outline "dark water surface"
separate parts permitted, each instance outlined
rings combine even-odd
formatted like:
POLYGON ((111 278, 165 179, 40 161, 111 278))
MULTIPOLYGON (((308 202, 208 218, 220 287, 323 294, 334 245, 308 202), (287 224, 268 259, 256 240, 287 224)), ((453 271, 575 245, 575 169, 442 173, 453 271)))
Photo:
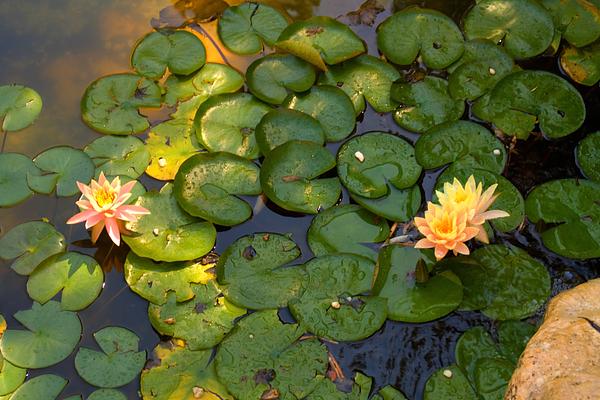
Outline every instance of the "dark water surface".
MULTIPOLYGON (((49 147, 64 144, 82 147, 99 136, 80 121, 79 101, 88 83, 103 75, 129 70, 129 54, 136 40, 152 29, 150 22, 163 8, 177 2, 166 0, 0 0, 0 84, 17 83, 35 88, 44 99, 44 108, 38 122, 23 131, 9 134, 4 150, 34 156, 49 147)), ((420 399, 426 379, 433 371, 454 361, 454 345, 461 333, 475 325, 482 325, 493 331, 495 323, 478 313, 454 313, 442 319, 422 324, 387 322, 382 330, 367 340, 350 344, 328 345, 349 377, 357 369, 375 378, 376 387, 394 384, 411 399, 420 399)), ((126 249, 114 250, 107 241, 93 247, 83 226, 65 226, 64 221, 77 211, 73 198, 35 196, 19 206, 0 210, 0 234, 25 221, 46 218, 65 234, 71 250, 94 255, 105 266, 106 282, 101 297, 79 314, 85 328, 81 345, 96 348, 92 334, 106 325, 124 326, 136 332, 141 338, 141 347, 150 352, 159 340, 147 318, 147 303, 128 289, 121 271, 126 249)), ((551 142, 535 136, 514 146, 505 174, 525 195, 533 186, 552 179, 581 176, 574 159, 574 147, 583 134, 600 127, 600 90, 580 87, 588 108, 588 120, 580 131, 563 140, 551 142)), ((546 264, 553 277, 553 294, 600 275, 600 261, 576 262, 559 257, 545 250, 533 226, 526 224, 520 232, 497 236, 497 241, 517 244, 546 264)), ((260 198, 256 201, 254 217, 250 222, 219 232, 216 251, 221 252, 239 236, 256 231, 291 232, 303 251, 303 261, 311 258, 305 236, 312 217, 295 217, 283 213, 260 198)), ((31 304, 26 292, 26 277, 17 276, 4 261, 0 266, 0 313, 6 317, 9 327, 19 327, 12 316, 16 311, 29 308, 31 304)), ((294 16, 328 15, 349 21, 344 15, 360 6, 363 0, 320 0, 285 0, 280 0, 294 16)), ((74 354, 56 366, 30 372, 30 376, 53 372, 68 379, 69 383, 61 398, 76 394, 89 395, 94 389, 79 378, 73 367, 74 354)), ((395 125, 390 115, 382 116, 369 109, 358 124, 357 133, 378 130, 394 132, 414 142, 416 135, 404 131, 395 125)), ((467 0, 425 1, 397 0, 396 7, 414 4, 436 8, 458 20, 472 2, 467 0)), ((371 54, 377 55, 372 26, 354 25, 353 29, 367 41, 371 54)), ((559 73, 556 58, 546 57, 528 63, 527 68, 544 69, 559 73)), ((223 62, 223 55, 206 39, 208 61, 223 62)), ((139 379, 121 389, 130 400, 138 398, 139 379)), ((431 172, 423 178, 423 190, 429 199, 436 174, 431 172)), ((226 61, 243 71, 248 60, 225 53, 226 61)), ((164 111, 152 111, 151 120, 159 121, 167 117, 164 111)), ((390 0, 387 9, 376 17, 375 26, 392 11, 390 0)), ((143 182, 148 188, 159 188, 161 183, 144 177, 143 182)), ((214 35, 214 22, 202 26, 208 34, 214 35)), ((329 146, 334 152, 340 144, 329 146)), ((341 202, 349 202, 346 194, 341 202)))

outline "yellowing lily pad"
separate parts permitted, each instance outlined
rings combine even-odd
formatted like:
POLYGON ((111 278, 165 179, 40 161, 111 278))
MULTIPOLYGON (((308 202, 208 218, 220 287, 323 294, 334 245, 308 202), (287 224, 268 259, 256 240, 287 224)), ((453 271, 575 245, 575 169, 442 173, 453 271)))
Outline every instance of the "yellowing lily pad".
POLYGON ((257 143, 262 153, 266 156, 276 147, 291 140, 297 140, 313 142, 322 145, 325 143, 325 133, 320 123, 309 115, 299 111, 289 109, 279 108, 268 113, 262 118, 256 128, 255 134, 257 143))
POLYGON ((577 157, 577 162, 584 175, 593 181, 600 182, 600 131, 588 134, 585 138, 580 141, 577 147, 576 153, 577 157))
POLYGON ((20 85, 5 85, 0 87, 0 120, 2 120, 1 130, 8 132, 17 131, 25 128, 31 125, 37 118, 42 109, 42 99, 36 91, 30 88, 20 85))
MULTIPOLYGON (((44 174, 40 176, 29 174, 27 178, 29 186, 36 191, 36 186, 40 183, 44 184, 40 179, 46 180, 50 178, 55 185, 57 195, 63 197, 73 196, 80 192, 76 184, 77 181, 88 184, 94 175, 95 167, 94 163, 87 154, 80 150, 67 146, 58 146, 46 150, 34 158, 33 162, 44 174)), ((41 190, 42 194, 47 190, 41 190)))
POLYGON ((541 0, 540 4, 547 9, 553 18, 555 28, 567 42, 576 47, 582 47, 590 44, 600 37, 600 5, 589 0, 541 0))
POLYGON ((33 193, 32 189, 28 186, 27 177, 30 175, 40 175, 40 171, 29 158, 24 155, 16 153, 0 153, 0 207, 10 207, 20 203, 30 197, 33 193))
POLYGON ((56 400, 58 396, 66 386, 68 382, 66 379, 55 375, 47 374, 37 376, 29 380, 11 395, 10 400, 56 400))
POLYGON ((96 173, 102 172, 106 175, 113 176, 118 175, 125 176, 136 179, 143 174, 150 161, 150 154, 141 140, 135 137, 131 136, 120 137, 116 136, 104 136, 95 140, 84 148, 84 152, 90 157, 96 167, 96 173))
POLYGON ((573 46, 565 46, 562 51, 560 57, 560 64, 564 72, 575 82, 588 86, 593 86, 600 81, 600 41, 582 48, 577 48, 573 46))

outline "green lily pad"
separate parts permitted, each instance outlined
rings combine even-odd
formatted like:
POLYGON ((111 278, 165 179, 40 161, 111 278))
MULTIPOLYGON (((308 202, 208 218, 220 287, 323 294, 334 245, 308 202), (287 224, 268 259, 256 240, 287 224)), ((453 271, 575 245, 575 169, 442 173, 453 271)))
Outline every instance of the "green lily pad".
POLYGON ((75 358, 75 368, 84 381, 101 388, 114 388, 122 386, 132 381, 141 371, 146 361, 146 351, 138 351, 139 338, 136 334, 124 328, 108 326, 94 333, 94 337, 101 351, 92 350, 84 347, 80 348, 75 358))
POLYGON ((219 382, 217 378, 214 363, 211 364, 212 350, 192 351, 185 347, 175 345, 168 343, 161 343, 154 350, 153 359, 158 362, 142 372, 141 379, 141 392, 144 399, 149 400, 164 400, 193 399, 195 391, 200 394, 200 398, 204 400, 233 400, 224 385, 219 382))
POLYGON ((84 148, 84 152, 91 158, 96 168, 97 173, 101 171, 106 175, 114 176, 117 175, 125 176, 136 179, 143 174, 150 161, 150 154, 141 140, 136 137, 130 136, 121 137, 115 136, 105 136, 95 140, 84 148))
POLYGON ((361 55, 361 56, 332 67, 319 79, 319 83, 339 87, 349 96, 353 103, 357 115, 364 111, 366 107, 365 101, 369 103, 376 112, 384 113, 393 111, 397 106, 395 102, 391 100, 390 94, 392 83, 400 78, 399 72, 392 66, 380 59, 370 55, 361 55))
POLYGON ((29 158, 24 155, 16 153, 0 153, 0 207, 11 207, 29 198, 33 193, 29 187, 27 181, 28 175, 40 175, 40 172, 29 158))
POLYGON ((526 0, 481 0, 470 10, 463 20, 466 39, 488 39, 494 43, 502 45, 507 52, 515 59, 524 59, 533 57, 542 53, 550 46, 554 31, 554 25, 550 14, 537 2, 526 0))
POLYGON ((474 387, 482 399, 503 399, 506 392, 508 383, 514 370, 514 365, 508 361, 503 359, 497 359, 483 358, 478 361, 474 379, 474 387))
POLYGON ((182 164, 175 178, 173 189, 174 194, 180 206, 191 215, 199 217, 219 225, 230 226, 239 224, 252 217, 252 207, 245 201, 237 197, 237 195, 259 195, 262 191, 259 180, 260 168, 251 161, 233 154, 222 152, 215 153, 203 153, 192 156, 182 164))
POLYGON ((585 138, 580 141, 577 147, 576 154, 579 167, 585 176, 593 181, 600 182, 600 131, 588 134, 585 138))
POLYGON ((266 156, 276 147, 291 140, 297 140, 313 142, 322 145, 325 143, 325 134, 320 123, 309 115, 299 111, 288 109, 280 108, 269 112, 265 115, 256 127, 255 135, 257 143, 262 154, 266 156))
POLYGON ((233 305, 223 298, 220 290, 215 283, 212 281, 205 284, 194 284, 190 286, 195 298, 178 304, 175 293, 169 293, 166 304, 160 305, 150 304, 148 310, 149 319, 153 327, 162 335, 170 336, 184 341, 190 350, 210 349, 220 343, 234 325, 234 321, 245 314, 246 310, 233 305))
POLYGON ((277 105, 283 103, 290 92, 302 92, 310 89, 316 80, 316 73, 314 67, 305 61, 292 55, 284 54, 270 54, 255 61, 249 66, 246 73, 246 77, 249 90, 259 99, 268 103, 277 105))
POLYGON ((302 289, 302 282, 305 278, 305 271, 303 267, 289 267, 285 265, 300 257, 300 248, 289 238, 280 234, 270 233, 257 233, 252 235, 244 236, 236 240, 221 256, 217 265, 217 279, 224 294, 227 299, 238 306, 256 310, 285 307, 290 299, 298 296, 302 289))
POLYGON ((448 269, 458 276, 463 286, 463 298, 458 310, 480 310, 485 308, 491 304, 497 290, 492 284, 481 284, 488 280, 488 270, 471 257, 462 256, 447 258, 435 264, 435 269, 440 270, 448 269))
POLYGON ((388 306, 388 318, 396 321, 411 322, 426 322, 442 317, 457 309, 463 298, 463 289, 459 278, 450 271, 444 271, 429 277, 428 281, 420 284, 416 280, 415 271, 417 263, 425 259, 423 254, 418 250, 411 247, 388 245, 379 252, 378 269, 373 290, 375 294, 387 300, 388 306))
POLYGON ((421 166, 416 162, 414 149, 407 141, 397 136, 382 132, 371 132, 352 138, 341 146, 337 155, 337 167, 338 175, 342 183, 350 192, 366 198, 381 198, 389 193, 388 183, 399 189, 409 188, 417 182, 421 174, 421 166))
POLYGON ((316 143, 306 142, 293 140, 275 148, 265 159, 262 165, 260 177, 262 189, 267 197, 279 206, 287 210, 312 214, 316 214, 322 209, 330 208, 337 203, 341 193, 341 186, 338 178, 318 178, 323 174, 335 167, 335 158, 327 149, 316 143))
POLYGON ((560 56, 560 64, 564 72, 573 80, 578 83, 588 86, 595 86, 600 80, 600 41, 582 48, 578 48, 571 46, 565 46, 560 56))
POLYGON ((451 96, 456 99, 467 100, 474 100, 490 90, 505 76, 512 72, 514 67, 514 63, 512 59, 503 48, 487 40, 475 39, 465 43, 465 50, 461 58, 448 69, 450 73, 448 80, 448 88, 451 96))
POLYGON ((553 18, 555 28, 560 32, 562 37, 573 46, 578 47, 582 47, 590 44, 600 38, 600 9, 598 4, 594 4, 588 0, 541 0, 540 4, 547 9, 553 18))
POLYGON ((124 135, 140 133, 149 128, 149 121, 138 112, 140 107, 161 107, 161 88, 154 82, 134 74, 115 74, 100 78, 92 83, 86 90, 81 102, 82 119, 91 128, 99 132, 107 134, 124 135))
POLYGON ((376 262, 377 252, 363 244, 384 242, 389 233, 389 227, 386 220, 376 216, 356 205, 346 204, 330 208, 316 215, 312 221, 307 234, 309 247, 315 256, 337 253, 348 253, 363 256, 376 262))
MULTIPOLYGON (((315 390, 306 397, 306 400, 367 400, 371 391, 372 385, 372 379, 360 373, 357 373, 351 388, 346 386, 344 391, 340 391, 334 382, 323 376, 315 390)), ((373 396, 373 400, 381 400, 381 397, 373 396)), ((397 399, 391 398, 387 400, 399 400, 397 399)), ((400 398, 400 400, 407 400, 404 398, 400 398)))
POLYGON ((243 55, 259 53, 263 49, 264 43, 268 46, 273 46, 281 33, 285 29, 288 24, 287 18, 274 8, 265 4, 250 2, 246 2, 239 5, 227 8, 220 17, 218 24, 218 34, 225 47, 234 53, 243 55))
POLYGON ((512 321, 503 321, 498 328, 499 344, 500 353, 509 361, 516 365, 527 344, 531 338, 536 332, 536 328, 534 325, 520 321, 512 321))
POLYGON ((502 142, 483 126, 469 121, 455 121, 438 125, 419 137, 415 145, 415 153, 417 162, 426 169, 434 169, 450 163, 456 169, 465 169, 474 168, 486 170, 499 174, 503 173, 507 158, 506 150, 502 142))
POLYGON ((408 130, 420 133, 424 132, 435 126, 444 122, 454 121, 460 119, 464 112, 465 105, 463 100, 456 100, 451 97, 448 91, 448 84, 446 80, 432 76, 426 76, 424 79, 415 83, 397 82, 392 85, 391 95, 392 99, 400 104, 394 114, 394 120, 400 126, 408 130))
POLYGON ((123 393, 117 390, 111 389, 100 389, 95 391, 88 396, 87 400, 126 400, 127 398, 123 393))
POLYGON ((464 49, 464 40, 461 31, 451 18, 435 10, 416 7, 408 7, 394 14, 384 21, 377 29, 377 43, 380 50, 389 61, 401 65, 408 65, 413 63, 419 56, 428 67, 434 69, 444 69, 460 58, 464 49))
POLYGON ((386 319, 387 311, 386 299, 379 297, 361 295, 370 290, 374 271, 374 263, 365 257, 349 254, 335 254, 315 258, 305 264, 308 277, 304 284, 305 291, 297 298, 290 301, 289 307, 292 314, 306 330, 320 337, 336 341, 355 341, 364 339, 370 336, 382 327, 386 319))
POLYGON ((477 395, 464 374, 456 365, 451 365, 443 368, 435 372, 430 376, 425 385, 424 400, 479 400, 477 395), (447 369, 451 374, 449 379, 444 373, 447 369))
POLYGON ((403 393, 393 387, 388 385, 389 386, 383 387, 385 388, 380 389, 376 396, 372 399, 377 400, 407 400, 403 393))
POLYGON ((297 94, 292 94, 284 101, 283 106, 292 109, 306 113, 316 119, 321 125, 325 133, 327 141, 333 142, 342 140, 352 133, 356 124, 354 107, 351 100, 344 91, 334 86, 324 85, 314 87, 308 92, 297 94))
POLYGON ((168 263, 157 263, 149 259, 140 257, 130 251, 125 261, 124 270, 125 279, 130 288, 139 295, 153 304, 161 305, 166 303, 169 293, 173 293, 177 302, 183 302, 192 299, 195 295, 191 285, 198 283, 204 284, 214 278, 214 274, 209 271, 215 264, 187 261, 168 263))
POLYGON ((58 396, 66 386, 68 382, 66 379, 55 375, 46 374, 44 375, 37 376, 24 383, 18 390, 14 392, 10 398, 12 400, 56 400, 58 396))
POLYGON ((600 257, 600 205, 598 201, 600 197, 600 184, 585 180, 571 179, 562 179, 548 182, 538 186, 528 195, 525 207, 528 218, 533 223, 544 222, 552 225, 546 229, 542 228, 541 236, 545 246, 552 251, 562 256, 577 259, 586 259, 600 257))
POLYGON ((388 194, 376 199, 372 199, 360 196, 350 192, 350 196, 355 202, 374 214, 392 221, 404 222, 413 218, 417 213, 421 206, 421 190, 418 184, 407 189, 399 189, 388 183, 388 194))
MULTIPOLYGON (((1 352, 0 353, 0 400, 4 396, 10 397, 9 395, 22 385, 25 380, 27 374, 27 370, 16 366, 5 360, 1 352)), ((6 322, 3 316, 0 314, 0 343, 3 334, 6 329, 6 322)))
POLYGON ((194 125, 197 137, 200 143, 210 152, 225 151, 249 159, 254 159, 260 157, 260 152, 254 134, 256 126, 265 114, 270 111, 271 107, 261 102, 249 93, 219 94, 204 102, 200 107, 196 115, 194 125))
POLYGON ((61 310, 61 304, 53 300, 43 305, 34 302, 31 309, 17 312, 14 316, 27 330, 18 330, 10 329, 5 332, 0 343, 0 349, 5 359, 11 363, 22 368, 44 368, 56 364, 69 356, 79 342, 82 330, 81 323, 75 312, 61 310))
POLYGON ((478 361, 482 359, 496 359, 502 357, 496 344, 492 338, 483 327, 474 327, 463 333, 457 342, 455 350, 455 356, 457 364, 462 369, 469 380, 474 383, 477 366, 478 361))
POLYGON ((208 253, 213 248, 216 237, 216 230, 210 222, 203 221, 189 215, 180 208, 172 192, 172 186, 168 183, 158 192, 148 192, 138 198, 135 204, 150 210, 151 214, 142 216, 135 222, 126 223, 127 229, 132 232, 131 236, 123 236, 123 239, 138 256, 150 258, 157 261, 185 261, 199 258, 208 253))
POLYGON ((132 55, 131 62, 132 67, 142 76, 152 79, 159 79, 165 74, 167 67, 172 74, 189 75, 203 66, 206 60, 206 52, 204 46, 201 41, 197 36, 190 32, 182 30, 175 31, 165 30, 150 33, 145 36, 137 43, 132 55))
POLYGON ((67 146, 57 146, 49 149, 36 156, 33 161, 36 166, 45 174, 40 177, 32 174, 28 175, 27 179, 31 188, 35 190, 38 182, 38 178, 47 178, 54 175, 53 180, 55 182, 56 192, 58 196, 65 197, 76 195, 80 192, 75 182, 89 183, 94 175, 95 167, 94 163, 87 154, 80 150, 67 146))
POLYGON ((0 240, 0 258, 7 260, 12 259, 16 259, 11 266, 14 271, 21 275, 29 275, 46 259, 56 254, 63 252, 66 248, 64 236, 59 232, 50 223, 39 221, 32 221, 21 224, 15 227, 5 234, 0 240))
POLYGON ((42 99, 36 91, 30 88, 20 85, 5 85, 0 87, 0 120, 2 120, 2 131, 10 132, 20 130, 30 126, 36 120, 42 109, 42 99))
POLYGON ((316 16, 308 19, 290 24, 280 35, 275 46, 279 49, 292 54, 309 62, 324 71, 328 69, 327 65, 334 65, 366 52, 366 47, 362 40, 346 25, 330 17, 322 16, 316 16))
POLYGON ((33 300, 41 304, 45 304, 62 290, 61 299, 61 306, 62 310, 77 311, 86 308, 98 297, 102 289, 104 281, 104 275, 101 267, 92 257, 74 252, 58 254, 48 259, 32 272, 27 283, 27 292, 33 300))
POLYGON ((304 333, 304 329, 296 324, 281 324, 276 310, 256 312, 240 320, 232 332, 218 348, 215 361, 217 374, 232 395, 239 400, 258 400, 266 391, 276 389, 280 400, 304 398, 314 390, 318 382, 317 375, 324 375, 328 361, 328 355, 325 346, 315 339, 299 340, 304 333))

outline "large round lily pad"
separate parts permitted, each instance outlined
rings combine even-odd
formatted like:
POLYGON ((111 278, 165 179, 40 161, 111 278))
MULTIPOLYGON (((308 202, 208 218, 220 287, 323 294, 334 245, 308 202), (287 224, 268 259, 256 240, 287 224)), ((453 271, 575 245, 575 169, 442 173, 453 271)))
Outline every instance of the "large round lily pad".
POLYGON ((79 189, 76 184, 77 181, 88 184, 94 175, 95 167, 94 163, 87 154, 80 150, 67 146, 57 146, 49 149, 36 156, 33 161, 36 166, 45 173, 41 176, 29 175, 27 179, 30 186, 35 190, 37 185, 51 179, 55 184, 57 196, 67 197, 75 195, 79 193, 79 189))
POLYGON ((466 39, 487 39, 497 44, 502 45, 509 54, 516 59, 526 59, 543 53, 549 46, 553 38, 554 26, 551 16, 538 2, 527 0, 480 0, 463 19, 466 39))
POLYGON ((62 254, 58 254, 44 261, 29 277, 27 284, 27 291, 30 297, 35 301, 42 304, 46 303, 61 291, 61 306, 62 310, 77 311, 86 308, 98 297, 102 289, 104 281, 104 275, 101 267, 92 257, 74 252, 70 252, 62 254))
POLYGON ((408 7, 394 14, 387 19, 377 28, 377 43, 380 50, 392 63, 403 65, 410 65, 420 56, 425 65, 433 69, 443 69, 459 59, 464 50, 463 35, 452 19, 438 11, 416 7, 408 7))
POLYGON ((328 70, 326 65, 334 65, 366 52, 366 47, 362 40, 346 25, 330 17, 322 16, 317 16, 290 24, 280 35, 276 44, 277 48, 302 58, 324 71, 328 70))
POLYGON ((136 334, 124 328, 108 326, 94 333, 94 337, 101 351, 92 350, 84 347, 80 348, 75 358, 75 367, 79 375, 87 382, 95 386, 103 388, 114 388, 122 386, 132 381, 141 371, 146 361, 146 351, 138 351, 139 339, 136 334))
POLYGON ((335 158, 327 149, 316 143, 292 140, 274 149, 265 159, 262 165, 260 179, 263 190, 267 197, 279 206, 287 210, 312 214, 316 214, 322 209, 332 207, 339 199, 341 192, 341 186, 338 178, 318 178, 323 174, 335 167, 335 158))
POLYGON ((443 368, 433 373, 426 382, 424 394, 424 400, 478 400, 478 397, 465 375, 457 365, 452 365, 443 368), (450 377, 447 377, 448 373, 445 371, 450 371, 450 377))
POLYGON ((281 324, 276 310, 255 312, 239 321, 231 334, 224 340, 219 348, 215 359, 217 375, 226 386, 231 394, 240 400, 258 400, 268 391, 275 390, 280 400, 289 400, 304 398, 314 390, 318 382, 317 376, 325 373, 328 357, 326 347, 315 339, 299 340, 304 333, 304 329, 296 324, 281 324))
POLYGON ((534 223, 543 222, 553 225, 545 229, 543 225, 541 234, 544 245, 552 251, 566 257, 578 259, 600 258, 600 205, 598 201, 600 197, 600 184, 588 180, 568 179, 562 179, 548 182, 538 186, 528 195, 525 207, 528 218, 534 223))
POLYGON ((174 194, 180 206, 191 215, 199 217, 219 225, 232 226, 243 222, 252 216, 252 207, 245 201, 237 197, 237 195, 259 195, 262 191, 259 179, 260 168, 251 161, 233 154, 222 152, 215 153, 203 153, 192 156, 182 164, 175 178, 173 189, 174 194))
POLYGON ((588 0, 540 0, 540 4, 547 9, 552 16, 555 27, 560 33, 563 38, 572 45, 576 47, 582 47, 590 44, 600 38, 600 5, 596 2, 588 0))
POLYGON ((463 100, 456 100, 451 97, 448 91, 448 84, 446 80, 432 76, 426 76, 424 79, 415 83, 401 82, 394 83, 392 86, 391 95, 392 99, 400 104, 394 114, 394 119, 397 124, 408 130, 420 133, 424 132, 436 125, 446 122, 460 119, 464 112, 465 105, 463 100))
POLYGON ((56 375, 46 374, 37 376, 29 380, 11 395, 10 400, 56 400, 66 386, 68 382, 67 380, 56 375))
POLYGON ((189 75, 204 65, 206 58, 206 52, 204 46, 201 41, 197 36, 190 32, 182 30, 175 31, 165 30, 150 33, 142 38, 137 44, 133 52, 131 60, 132 67, 142 76, 152 79, 158 79, 163 76, 167 68, 172 74, 189 75))
POLYGON ((84 148, 84 152, 90 157, 96 167, 96 173, 102 172, 106 175, 113 176, 118 175, 125 176, 136 179, 143 174, 150 161, 150 154, 144 145, 143 141, 135 137, 131 136, 120 137, 116 136, 105 136, 95 140, 84 148))
POLYGON ((480 310, 485 308, 490 305, 498 289, 492 284, 481 284, 488 280, 488 270, 472 257, 461 256, 447 258, 435 264, 435 270, 443 270, 448 269, 458 276, 463 286, 463 298, 458 310, 480 310))
MULTIPOLYGON (((24 381, 27 374, 27 370, 16 366, 5 360, 1 352, 0 353, 0 400, 5 396, 10 397, 9 395, 17 389, 24 381)), ((3 334, 6 329, 6 322, 1 314, 0 316, 0 343, 3 334)))
POLYGON ((593 181, 600 182, 600 131, 588 134, 585 138, 580 141, 577 147, 576 153, 577 157, 577 162, 584 175, 593 181))
POLYGON ((13 206, 29 198, 33 193, 29 187, 27 181, 28 175, 40 175, 40 172, 29 158, 24 155, 16 153, 0 153, 0 207, 8 207, 13 206))
POLYGON ((404 222, 413 218, 417 213, 421 206, 422 199, 420 186, 415 185, 407 189, 399 189, 388 183, 388 193, 382 197, 374 199, 360 196, 350 192, 350 196, 355 202, 376 215, 377 215, 392 221, 404 222))
POLYGON ((53 300, 43 305, 34 302, 31 309, 17 312, 14 316, 27 330, 20 330, 10 329, 5 332, 0 343, 0 349, 5 359, 17 366, 24 368, 44 368, 55 364, 67 358, 75 348, 80 339, 82 328, 81 323, 75 312, 61 310, 61 304, 53 300))
POLYGON ((0 240, 0 258, 7 260, 12 259, 16 259, 11 266, 14 271, 21 275, 29 275, 46 259, 54 255, 62 252, 66 248, 64 236, 54 228, 51 224, 41 221, 32 221, 21 224, 15 227, 5 234, 0 240))
POLYGON ((21 130, 29 126, 35 121, 42 109, 42 99, 36 91, 30 88, 20 85, 5 85, 0 87, 0 120, 2 120, 1 130, 9 132, 21 130))
POLYGON ((573 46, 565 46, 562 51, 560 57, 560 64, 564 72, 573 80, 578 83, 588 86, 593 86, 600 81, 600 41, 582 48, 577 48, 573 46))
POLYGON ((264 116, 256 128, 255 134, 257 142, 262 154, 266 156, 276 147, 291 140, 299 140, 312 142, 323 145, 325 142, 325 133, 320 123, 309 115, 299 111, 283 108, 279 108, 268 113, 264 116))
POLYGON ((122 238, 138 256, 151 258, 157 261, 184 261, 199 258, 206 254, 213 248, 216 237, 216 230, 210 222, 203 221, 189 215, 180 208, 172 192, 172 186, 168 183, 158 192, 150 191, 139 197, 135 204, 143 207, 149 210, 151 214, 142 216, 135 222, 126 223, 127 228, 132 234, 122 238))
POLYGON ((222 254, 217 265, 217 276, 221 289, 228 300, 242 307, 253 309, 261 309, 278 308, 287 306, 289 300, 299 295, 302 289, 302 282, 305 278, 305 271, 303 267, 290 267, 285 265, 300 257, 300 248, 289 238, 280 234, 270 233, 256 233, 238 239, 222 254))
POLYGON ((289 308, 296 320, 310 332, 320 337, 338 341, 355 341, 369 337, 383 326, 387 315, 387 300, 380 297, 362 295, 370 290, 375 266, 373 262, 364 257, 350 254, 335 254, 315 258, 305 264, 308 277, 303 285, 305 289, 301 296, 290 301, 289 308))

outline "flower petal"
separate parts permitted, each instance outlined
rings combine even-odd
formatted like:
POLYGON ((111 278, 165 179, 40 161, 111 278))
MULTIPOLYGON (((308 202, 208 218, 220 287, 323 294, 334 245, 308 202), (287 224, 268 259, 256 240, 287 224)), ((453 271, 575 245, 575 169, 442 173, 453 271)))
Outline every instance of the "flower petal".
POLYGON ((118 224, 116 218, 106 218, 105 221, 107 231, 112 241, 118 246, 120 245, 120 234, 118 224))
POLYGON ((96 243, 101 233, 105 226, 104 221, 101 221, 101 222, 97 224, 92 227, 91 238, 92 242, 95 243, 96 243))
POLYGON ((91 217, 86 221, 85 228, 88 229, 93 226, 104 220, 105 217, 104 214, 100 213, 96 213, 96 215, 91 217))
POLYGON ((424 238, 415 243, 414 248, 421 249, 431 248, 435 247, 435 243, 425 238, 424 238))
POLYGON ((440 245, 436 245, 438 246, 435 246, 435 256, 438 261, 445 257, 448 251, 449 250, 445 247, 440 245))
POLYGON ((75 224, 83 222, 94 216, 98 214, 95 210, 85 210, 72 216, 66 223, 69 224, 75 224))

